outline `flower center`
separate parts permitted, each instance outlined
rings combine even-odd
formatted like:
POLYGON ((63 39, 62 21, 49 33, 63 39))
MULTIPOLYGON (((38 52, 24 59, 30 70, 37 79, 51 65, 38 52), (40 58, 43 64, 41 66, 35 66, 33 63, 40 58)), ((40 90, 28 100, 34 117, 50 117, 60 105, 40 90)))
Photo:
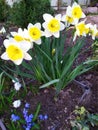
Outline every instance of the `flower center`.
POLYGON ((29 34, 32 39, 36 40, 40 39, 41 35, 41 33, 40 29, 39 29, 36 27, 31 27, 29 30, 29 34))
POLYGON ((14 45, 12 45, 8 46, 8 48, 6 49, 6 53, 7 53, 9 58, 14 61, 14 60, 18 60, 22 58, 23 58, 23 51, 21 49, 14 45))
POLYGON ((60 23, 57 19, 53 18, 48 24, 48 28, 50 32, 58 32, 60 29, 60 23))
POLYGON ((24 38, 18 35, 14 36, 14 39, 18 42, 25 40, 24 39, 24 38))
POLYGON ((66 16, 66 21, 70 23, 74 22, 73 21, 73 18, 69 16, 66 16))
POLYGON ((76 26, 76 27, 79 32, 80 35, 83 35, 85 33, 86 35, 89 31, 89 27, 88 29, 84 23, 82 23, 76 26))
POLYGON ((72 17, 75 18, 80 19, 82 16, 82 11, 80 7, 78 6, 77 6, 73 8, 72 13, 72 17))

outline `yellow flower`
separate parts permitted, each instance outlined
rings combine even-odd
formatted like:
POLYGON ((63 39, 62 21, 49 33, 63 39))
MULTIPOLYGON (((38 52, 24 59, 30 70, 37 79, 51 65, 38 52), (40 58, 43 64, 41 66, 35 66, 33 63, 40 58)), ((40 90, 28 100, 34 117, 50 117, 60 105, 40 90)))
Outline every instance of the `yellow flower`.
POLYGON ((19 42, 25 40, 24 35, 24 33, 22 29, 20 27, 17 32, 11 32, 11 34, 16 41, 19 42))
POLYGON ((89 32, 92 37, 93 41, 97 35, 98 37, 98 31, 96 23, 95 25, 89 24, 89 29, 90 31, 89 32))
POLYGON ((6 49, 6 50, 1 56, 2 59, 6 60, 10 60, 16 64, 16 65, 20 65, 22 63, 23 59, 30 60, 33 58, 26 52, 30 49, 31 45, 30 42, 25 41, 19 42, 17 43, 15 39, 11 38, 9 39, 5 39, 4 41, 4 45, 6 49))
MULTIPOLYGON (((43 31, 41 31, 41 24, 39 23, 34 24, 34 25, 30 23, 29 22, 28 27, 27 33, 28 39, 30 39, 31 42, 35 42, 37 44, 41 44, 41 36, 43 36, 43 31)), ((26 32, 26 31, 25 30, 25 32, 26 32)))
POLYGON ((66 14, 62 16, 62 21, 65 22, 65 25, 68 26, 71 24, 74 25, 78 23, 78 19, 74 19, 72 16, 72 8, 69 6, 68 5, 66 12, 66 14))
POLYGON ((23 51, 18 47, 14 45, 9 45, 7 49, 6 48, 6 52, 8 55, 9 59, 15 61, 13 60, 18 60, 23 58, 23 51))
POLYGON ((44 28, 45 29, 44 34, 46 37, 49 37, 53 35, 54 37, 58 38, 59 36, 59 32, 65 28, 63 23, 61 21, 61 14, 59 14, 54 17, 52 15, 48 14, 44 14, 43 17, 43 18, 45 21, 42 25, 44 28))
POLYGON ((85 16, 85 15, 82 11, 81 7, 75 2, 72 6, 72 17, 78 19, 86 17, 85 16))
POLYGON ((37 40, 41 37, 41 33, 40 29, 39 29, 36 27, 31 27, 29 30, 29 34, 32 39, 37 40))
POLYGON ((55 18, 54 18, 50 20, 48 24, 48 28, 50 32, 55 33, 53 32, 58 32, 60 29, 60 22, 55 18))
POLYGON ((78 36, 82 35, 86 35, 89 31, 89 28, 84 24, 86 23, 82 22, 76 25, 76 29, 78 33, 78 36))
POLYGON ((24 39, 24 38, 18 35, 15 35, 14 38, 17 42, 23 41, 24 39))
POLYGON ((83 21, 79 23, 74 27, 76 27, 76 31, 74 36, 73 41, 75 40, 77 36, 86 36, 89 32, 89 24, 86 25, 84 21, 83 21))
POLYGON ((72 17, 68 16, 65 17, 65 18, 67 22, 71 24, 72 22, 73 24, 74 19, 72 17))

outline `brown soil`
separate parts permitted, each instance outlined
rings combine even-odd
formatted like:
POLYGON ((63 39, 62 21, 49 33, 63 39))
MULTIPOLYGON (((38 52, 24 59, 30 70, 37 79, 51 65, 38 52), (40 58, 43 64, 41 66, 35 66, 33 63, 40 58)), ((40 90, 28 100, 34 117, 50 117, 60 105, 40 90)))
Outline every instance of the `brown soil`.
MULTIPOLYGON (((83 92, 80 86, 75 84, 74 82, 73 82, 67 86, 64 90, 61 91, 57 98, 54 96, 56 93, 55 89, 52 88, 41 90, 38 95, 35 96, 30 92, 27 97, 27 103, 28 101, 31 105, 31 110, 33 111, 36 107, 39 102, 41 103, 41 111, 39 111, 43 114, 47 114, 49 117, 50 118, 46 121, 43 121, 41 124, 41 130, 71 130, 70 121, 70 117, 75 108, 75 106, 83 106, 91 113, 98 113, 98 71, 92 71, 78 77, 78 80, 87 85, 91 88, 91 91, 88 96, 87 94, 81 102, 80 101, 80 100, 83 94, 83 92), (29 98, 30 97, 32 98, 29 98)), ((94 127, 90 129, 93 130, 97 130, 98 127, 94 127)))

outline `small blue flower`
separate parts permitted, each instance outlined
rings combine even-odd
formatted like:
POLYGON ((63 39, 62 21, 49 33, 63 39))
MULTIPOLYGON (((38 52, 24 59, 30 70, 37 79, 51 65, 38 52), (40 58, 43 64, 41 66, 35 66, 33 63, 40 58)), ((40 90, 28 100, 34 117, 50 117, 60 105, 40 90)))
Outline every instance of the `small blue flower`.
POLYGON ((46 115, 48 114, 44 115, 44 120, 47 120, 48 119, 48 115, 46 115))
POLYGON ((11 115, 11 120, 15 122, 15 121, 20 120, 20 117, 14 114, 11 115))
POLYGON ((48 119, 48 115, 43 115, 41 114, 38 116, 40 120, 47 120, 48 119))
POLYGON ((23 114, 25 117, 28 113, 28 110, 24 108, 23 110, 23 114))
POLYGON ((25 106, 25 108, 30 108, 30 104, 28 103, 26 103, 25 106))
POLYGON ((41 114, 38 116, 40 120, 43 120, 43 115, 41 114))

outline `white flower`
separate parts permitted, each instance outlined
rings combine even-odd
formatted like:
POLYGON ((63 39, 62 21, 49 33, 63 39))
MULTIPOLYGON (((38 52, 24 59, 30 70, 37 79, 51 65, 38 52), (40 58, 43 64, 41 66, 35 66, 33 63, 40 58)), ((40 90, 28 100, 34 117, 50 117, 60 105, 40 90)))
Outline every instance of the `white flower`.
POLYGON ((13 102, 13 107, 16 108, 20 107, 21 103, 21 101, 19 100, 17 100, 13 102))
POLYGON ((75 20, 76 19, 85 18, 86 17, 82 10, 83 9, 79 6, 81 5, 78 5, 75 1, 72 6, 72 12, 71 10, 72 16, 75 20))
POLYGON ((93 40, 95 40, 95 38, 98 34, 98 31, 96 23, 95 25, 89 24, 89 31, 90 29, 89 33, 92 37, 93 40))
POLYGON ((16 91, 19 91, 21 87, 21 84, 19 82, 15 82, 17 83, 14 83, 14 87, 16 91))
POLYGON ((76 30, 73 40, 74 42, 76 38, 78 36, 86 36, 89 32, 89 26, 85 24, 85 21, 83 21, 79 23, 75 26, 76 28, 76 30))
POLYGON ((44 35, 47 37, 49 37, 53 35, 54 37, 59 38, 60 34, 59 32, 63 30, 65 27, 63 23, 61 21, 61 14, 59 14, 54 17, 51 15, 46 13, 46 14, 43 15, 43 19, 46 21, 41 25, 43 26, 45 30, 44 35))
POLYGON ((32 43, 31 43, 27 33, 26 31, 28 31, 26 29, 22 30, 20 27, 17 32, 11 32, 12 37, 13 35, 14 40, 18 41, 16 42, 20 42, 24 41, 25 43, 25 41, 30 42, 31 46, 30 48, 32 48, 32 43))
POLYGON ((19 42, 25 40, 24 38, 24 34, 22 29, 20 27, 17 32, 11 32, 11 34, 17 42, 19 42))
POLYGON ((18 42, 18 43, 12 38, 11 38, 9 39, 4 40, 4 45, 6 49, 6 50, 1 56, 2 59, 6 60, 10 60, 16 64, 16 65, 20 65, 22 63, 23 59, 30 60, 33 58, 26 52, 30 49, 31 45, 30 43, 26 41, 18 42))
POLYGON ((6 31, 4 27, 2 27, 0 31, 0 33, 4 34, 5 32, 6 34, 6 31))
POLYGON ((30 39, 31 42, 34 42, 39 45, 41 44, 41 36, 43 36, 43 31, 41 31, 41 24, 39 23, 34 24, 34 25, 31 23, 29 23, 27 28, 29 29, 25 30, 27 29, 24 30, 25 34, 23 35, 27 36, 27 39, 30 39))
POLYGON ((69 6, 68 5, 66 12, 66 14, 62 16, 62 21, 65 22, 65 25, 68 26, 71 24, 72 25, 74 25, 78 23, 78 19, 74 19, 72 16, 72 8, 69 6))

